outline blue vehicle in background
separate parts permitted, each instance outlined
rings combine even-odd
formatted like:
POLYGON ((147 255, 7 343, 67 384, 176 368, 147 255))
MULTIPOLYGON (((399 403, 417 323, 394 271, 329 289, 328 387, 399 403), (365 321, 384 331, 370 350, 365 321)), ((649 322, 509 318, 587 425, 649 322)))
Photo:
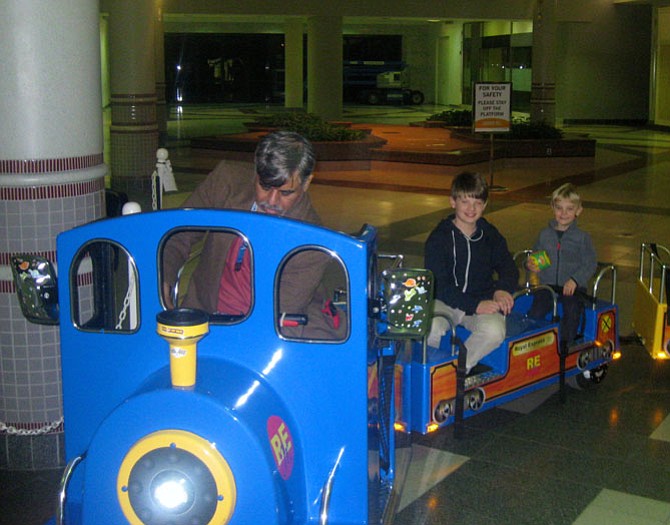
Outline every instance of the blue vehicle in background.
POLYGON ((343 95, 345 99, 354 102, 375 105, 393 104, 398 105, 421 105, 424 101, 424 95, 420 90, 410 88, 410 80, 409 67, 404 63, 400 61, 368 60, 351 60, 345 62, 343 66, 343 95))

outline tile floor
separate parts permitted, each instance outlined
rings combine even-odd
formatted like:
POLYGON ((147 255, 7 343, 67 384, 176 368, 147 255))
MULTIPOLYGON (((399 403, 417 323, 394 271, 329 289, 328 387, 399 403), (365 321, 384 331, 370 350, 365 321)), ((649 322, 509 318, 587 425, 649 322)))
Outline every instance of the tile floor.
MULTIPOLYGON (((572 390, 563 405, 554 392, 543 392, 468 419, 464 439, 456 440, 450 428, 425 437, 414 436, 415 455, 411 475, 396 521, 397 525, 575 524, 579 525, 670 524, 670 361, 653 361, 632 336, 631 320, 641 241, 670 244, 670 132, 611 126, 568 126, 566 132, 587 133, 598 140, 596 158, 507 159, 468 167, 492 175, 495 184, 508 189, 493 194, 486 215, 506 236, 513 252, 530 246, 536 234, 549 218, 548 196, 557 184, 570 180, 580 187, 586 205, 579 224, 591 233, 600 259, 618 265, 617 301, 620 307, 620 333, 624 336, 623 358, 610 368, 607 378, 596 389, 572 390)), ((366 221, 380 228, 382 250, 405 253, 410 264, 421 264, 423 241, 437 221, 448 211, 447 190, 455 171, 423 165, 395 167, 376 163, 370 172, 319 172, 309 192, 326 225, 340 231, 355 231, 366 221)), ((212 159, 196 157, 187 146, 190 137, 243 131, 242 122, 273 108, 198 106, 172 110, 169 127, 171 156, 181 193, 167 196, 166 205, 177 205, 205 174, 212 159)), ((41 525, 54 507, 59 471, 30 473, 0 471, 0 525, 41 525)), ((359 124, 402 125, 422 119, 445 108, 428 106, 420 107, 347 107, 343 118, 359 124)))

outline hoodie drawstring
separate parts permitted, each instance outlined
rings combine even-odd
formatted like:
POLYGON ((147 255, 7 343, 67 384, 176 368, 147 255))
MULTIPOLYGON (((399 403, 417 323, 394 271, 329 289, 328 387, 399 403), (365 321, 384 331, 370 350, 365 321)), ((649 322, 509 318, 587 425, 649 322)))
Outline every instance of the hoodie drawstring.
MULTIPOLYGON (((476 238, 469 237, 461 232, 465 240, 467 248, 467 260, 464 275, 464 284, 462 289, 462 293, 466 293, 469 282, 469 272, 471 261, 471 247, 470 243, 480 241, 483 237, 483 230, 479 230, 479 236, 476 238)), ((456 241, 455 230, 451 229, 452 242, 453 262, 452 273, 454 281, 456 287, 460 287, 456 272, 457 262, 456 241)))

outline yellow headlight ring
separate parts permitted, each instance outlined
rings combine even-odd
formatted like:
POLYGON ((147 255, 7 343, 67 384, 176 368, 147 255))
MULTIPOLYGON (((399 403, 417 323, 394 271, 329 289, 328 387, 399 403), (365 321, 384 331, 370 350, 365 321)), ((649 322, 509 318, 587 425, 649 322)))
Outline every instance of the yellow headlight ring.
POLYGON ((202 525, 218 524, 225 525, 231 518, 235 507, 236 499, 236 488, 234 476, 228 464, 212 443, 197 435, 186 431, 172 429, 155 432, 140 439, 127 453, 121 465, 117 478, 117 496, 126 519, 133 525, 143 525, 131 505, 127 488, 132 469, 145 455, 154 450, 169 447, 173 447, 189 452, 201 461, 209 470, 215 481, 219 501, 216 510, 208 524, 202 525))

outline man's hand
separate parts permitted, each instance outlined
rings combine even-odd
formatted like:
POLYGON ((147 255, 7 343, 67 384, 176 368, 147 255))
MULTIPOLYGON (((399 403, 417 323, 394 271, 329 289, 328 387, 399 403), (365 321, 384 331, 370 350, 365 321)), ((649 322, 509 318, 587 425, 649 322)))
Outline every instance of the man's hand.
POLYGON ((570 277, 565 283, 563 287, 563 295, 568 296, 572 296, 574 293, 577 287, 577 283, 571 278, 570 277))

